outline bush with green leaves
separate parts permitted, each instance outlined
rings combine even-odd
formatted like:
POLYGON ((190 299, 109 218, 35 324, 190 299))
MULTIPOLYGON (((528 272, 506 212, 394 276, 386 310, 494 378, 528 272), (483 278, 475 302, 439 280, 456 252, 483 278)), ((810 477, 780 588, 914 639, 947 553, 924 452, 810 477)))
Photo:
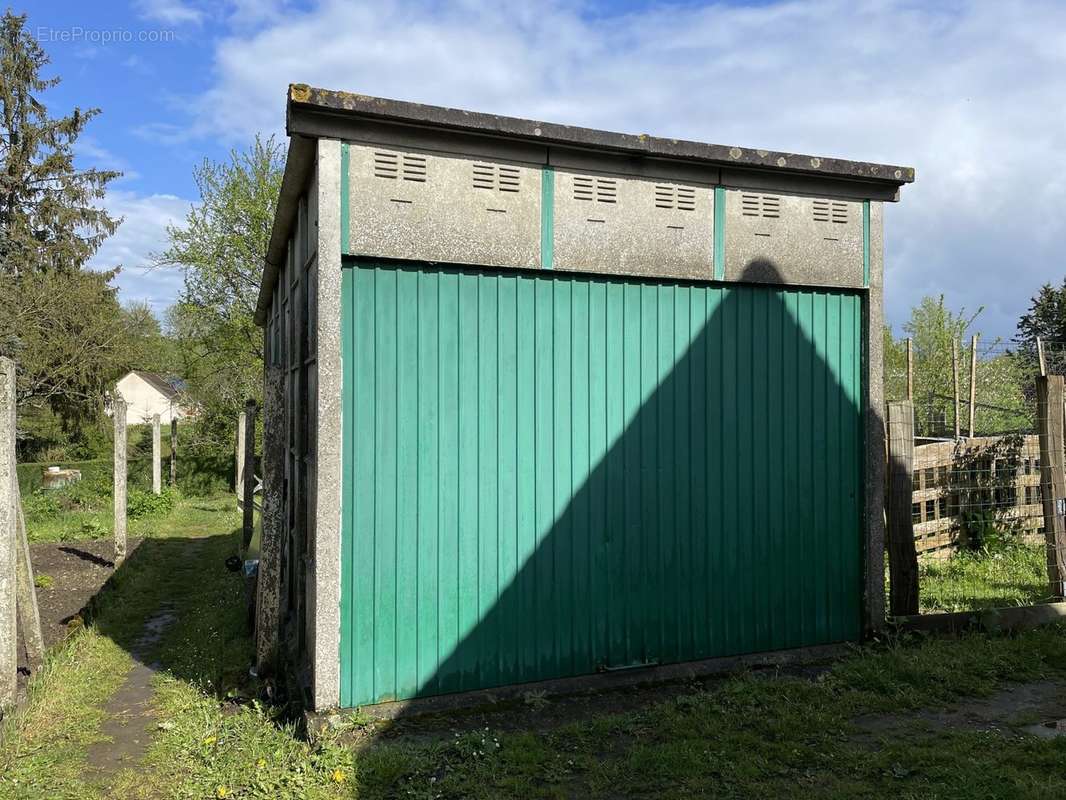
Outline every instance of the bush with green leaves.
POLYGON ((139 519, 151 516, 165 516, 172 511, 177 501, 179 494, 176 489, 168 488, 157 495, 151 492, 138 489, 131 490, 128 495, 127 502, 127 514, 130 519, 139 519))

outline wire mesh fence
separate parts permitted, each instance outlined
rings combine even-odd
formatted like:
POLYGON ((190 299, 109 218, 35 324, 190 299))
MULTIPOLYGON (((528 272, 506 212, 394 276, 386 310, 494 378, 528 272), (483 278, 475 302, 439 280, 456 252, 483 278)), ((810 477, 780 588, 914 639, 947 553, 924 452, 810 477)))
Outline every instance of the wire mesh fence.
POLYGON ((910 399, 906 425, 899 409, 888 417, 890 491, 889 550, 893 580, 906 584, 908 568, 916 574, 917 610, 922 613, 977 610, 1060 600, 1062 591, 1057 568, 1064 555, 1062 520, 1066 505, 1066 476, 1064 472, 1062 375, 1066 373, 1066 343, 1055 342, 1029 348, 970 340, 964 343, 945 342, 938 348, 902 348, 904 357, 886 358, 886 396, 890 403, 910 399))

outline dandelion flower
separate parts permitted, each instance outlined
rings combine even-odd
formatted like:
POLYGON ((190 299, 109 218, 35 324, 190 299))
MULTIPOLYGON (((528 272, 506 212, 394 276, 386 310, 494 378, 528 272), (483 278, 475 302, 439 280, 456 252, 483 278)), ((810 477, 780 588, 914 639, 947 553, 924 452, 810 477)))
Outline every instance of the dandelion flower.
POLYGON ((203 742, 206 745, 214 745, 217 741, 217 736, 209 736, 204 739, 203 742))
POLYGON ((223 785, 219 785, 216 789, 216 797, 220 798, 224 798, 229 797, 230 793, 229 789, 223 785))
POLYGON ((331 779, 336 783, 340 784, 345 782, 347 778, 346 774, 343 770, 339 769, 334 769, 331 775, 331 779))

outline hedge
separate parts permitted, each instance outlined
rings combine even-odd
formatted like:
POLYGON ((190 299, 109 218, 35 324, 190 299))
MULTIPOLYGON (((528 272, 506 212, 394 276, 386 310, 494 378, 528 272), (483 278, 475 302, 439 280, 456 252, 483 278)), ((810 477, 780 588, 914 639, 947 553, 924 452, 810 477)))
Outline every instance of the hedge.
MULTIPOLYGON (((233 489, 233 458, 227 455, 214 454, 210 455, 180 455, 178 463, 178 488, 185 496, 204 496, 233 489)), ((17 465, 17 474, 21 493, 25 496, 42 487, 43 473, 49 466, 80 470, 83 482, 94 484, 109 493, 113 483, 113 464, 111 459, 99 459, 87 461, 36 463, 25 463, 17 465)), ((132 489, 138 488, 151 489, 151 456, 128 459, 128 486, 132 489)), ((164 459, 162 464, 163 484, 169 483, 169 459, 164 459)))

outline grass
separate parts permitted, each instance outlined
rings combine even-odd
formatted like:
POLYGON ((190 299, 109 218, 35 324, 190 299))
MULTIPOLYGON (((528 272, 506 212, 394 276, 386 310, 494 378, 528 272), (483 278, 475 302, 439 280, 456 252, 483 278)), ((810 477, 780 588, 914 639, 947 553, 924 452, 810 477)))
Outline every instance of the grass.
POLYGON ((31 706, 4 725, 0 761, 0 798, 95 797, 98 792, 85 768, 85 746, 99 734, 100 707, 128 669, 128 649, 146 616, 166 602, 177 619, 153 654, 166 668, 156 677, 154 703, 158 721, 145 761, 121 776, 114 796, 134 798, 459 798, 778 797, 801 793, 808 798, 1056 798, 1066 796, 1066 740, 1039 740, 1006 726, 1002 735, 969 729, 931 729, 914 713, 993 693, 1010 682, 1049 679, 1066 683, 1066 630, 1054 626, 1015 636, 969 635, 953 639, 891 638, 861 648, 811 678, 754 672, 673 687, 644 701, 605 695, 602 711, 584 710, 547 727, 536 715, 567 706, 565 699, 533 694, 483 723, 460 717, 374 724, 365 714, 309 742, 275 711, 257 702, 247 677, 252 645, 243 621, 242 580, 222 564, 237 546, 231 497, 205 502, 184 500, 132 557, 102 600, 96 622, 52 654, 48 668, 35 680, 31 706), (875 714, 892 714, 899 724, 886 734, 870 734, 856 720, 875 714))
POLYGON ((919 571, 920 603, 922 611, 962 611, 1035 604, 1049 599, 1045 548, 1041 545, 1015 544, 990 553, 961 551, 942 561, 928 560, 921 562, 919 571))

